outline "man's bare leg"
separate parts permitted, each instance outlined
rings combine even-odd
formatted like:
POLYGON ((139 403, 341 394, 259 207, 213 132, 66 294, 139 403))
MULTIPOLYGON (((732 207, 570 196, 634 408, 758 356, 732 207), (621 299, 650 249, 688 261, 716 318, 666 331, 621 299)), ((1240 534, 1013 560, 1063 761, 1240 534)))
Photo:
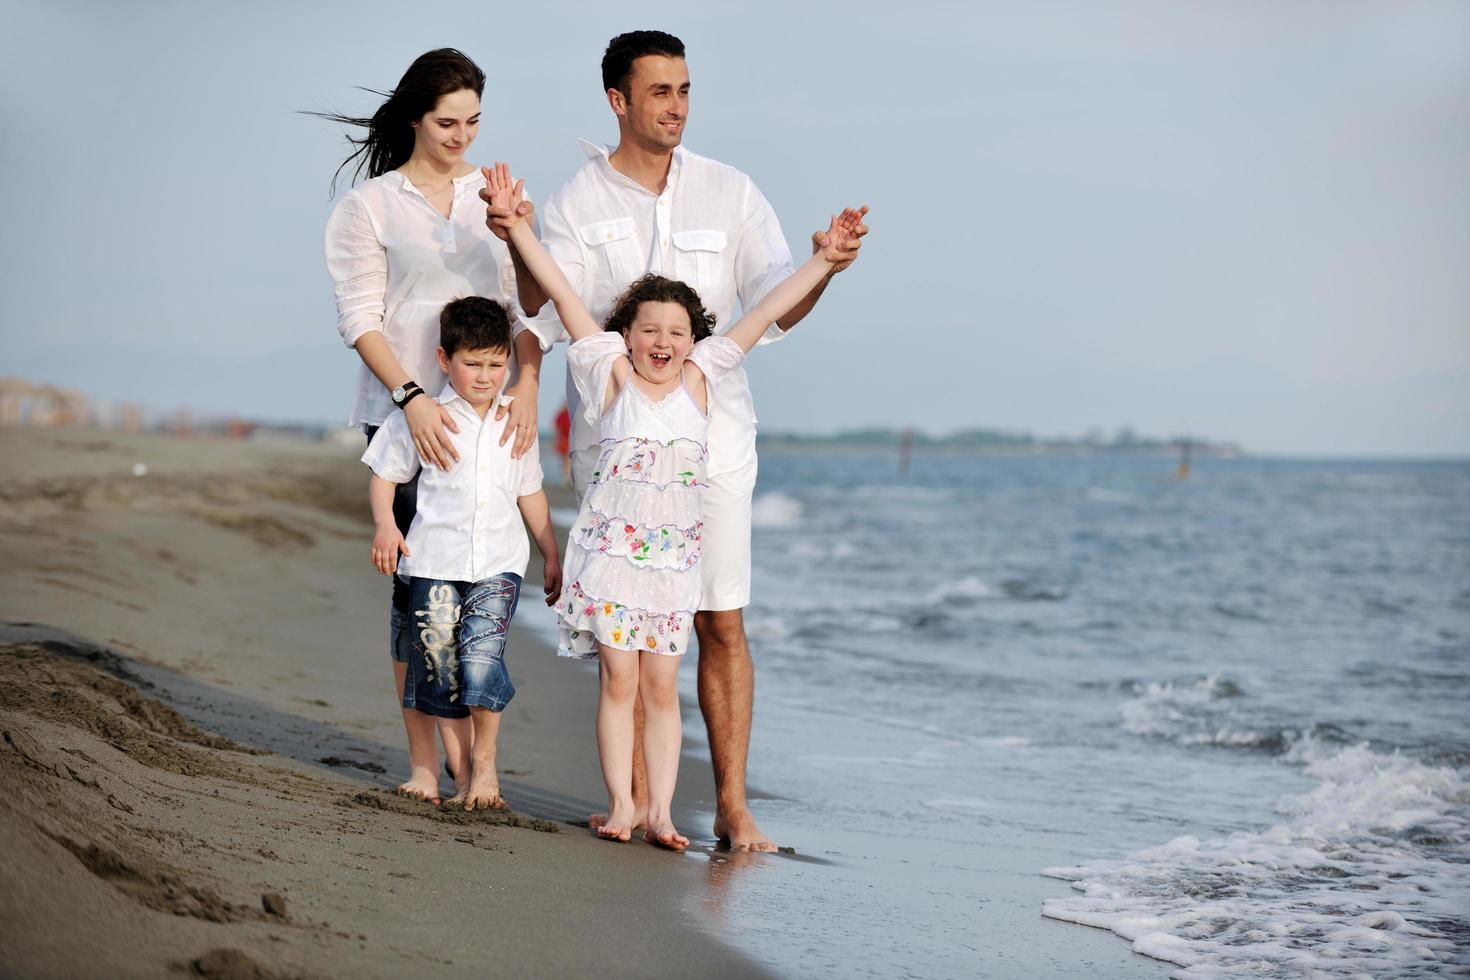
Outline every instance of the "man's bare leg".
POLYGON ((694 621, 699 643, 698 696, 709 739, 716 789, 715 836, 734 850, 775 851, 778 847, 759 830, 746 801, 746 769, 753 710, 754 671, 740 609, 696 612, 694 621))
MULTIPOLYGON (((645 719, 643 699, 640 691, 634 701, 633 758, 632 791, 635 816, 634 829, 646 826, 649 807, 648 775, 646 765, 644 742, 645 719)), ((589 824, 594 830, 602 827, 607 819, 607 813, 597 813, 589 816, 589 824)))
MULTIPOLYGON (((438 805, 440 801, 438 778, 438 755, 435 740, 435 718, 412 708, 402 710, 409 748, 410 764, 410 777, 396 788, 401 795, 438 805)), ((394 661, 395 691, 401 704, 407 673, 407 663, 394 661)))

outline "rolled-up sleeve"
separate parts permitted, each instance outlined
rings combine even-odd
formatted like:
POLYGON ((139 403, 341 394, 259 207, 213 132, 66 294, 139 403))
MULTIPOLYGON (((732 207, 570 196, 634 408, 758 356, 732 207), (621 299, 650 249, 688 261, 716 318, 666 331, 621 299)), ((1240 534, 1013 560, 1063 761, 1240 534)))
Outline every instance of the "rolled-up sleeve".
MULTIPOLYGON (((553 200, 548 200, 543 210, 541 241, 578 295, 585 303, 584 280, 585 260, 581 243, 553 200)), ((537 338, 543 352, 549 351, 554 344, 569 339, 552 303, 548 301, 535 317, 525 317, 516 330, 517 335, 529 329, 537 338)))
POLYGON ((386 253, 363 203, 357 195, 349 195, 340 202, 330 216, 325 233, 325 258, 334 286, 338 331, 345 345, 352 348, 365 333, 382 330, 387 282, 387 262, 386 253))
MULTIPOLYGON (((781 282, 794 273, 792 256, 774 210, 753 183, 747 182, 744 214, 738 234, 734 264, 738 297, 742 309, 750 310, 781 282)), ((759 340, 758 344, 767 344, 782 339, 786 332, 773 322, 759 340)))
POLYGON ((392 483, 401 484, 409 482, 418 472, 421 465, 404 416, 399 412, 389 417, 374 435, 361 459, 377 476, 392 483))

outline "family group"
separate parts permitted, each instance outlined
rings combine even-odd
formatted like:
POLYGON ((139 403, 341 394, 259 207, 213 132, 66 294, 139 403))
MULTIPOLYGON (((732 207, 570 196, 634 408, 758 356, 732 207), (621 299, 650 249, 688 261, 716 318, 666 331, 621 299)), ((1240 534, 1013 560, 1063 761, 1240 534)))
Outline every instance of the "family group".
POLYGON ((811 311, 832 278, 858 258, 867 208, 844 208, 811 237, 812 257, 796 268, 776 215, 748 175, 682 147, 691 90, 683 43, 662 31, 635 31, 611 39, 602 61, 603 91, 620 130, 615 147, 582 144, 589 160, 538 210, 506 164, 477 168, 464 159, 478 132, 485 75, 464 53, 446 48, 420 55, 371 117, 327 116, 368 130, 343 165, 367 176, 334 207, 326 231, 326 260, 334 285, 340 335, 363 361, 350 421, 367 432, 374 567, 393 579, 389 644, 409 745, 410 773, 399 792, 439 805, 439 742, 456 791, 445 805, 503 809, 495 755, 501 715, 515 693, 506 665, 506 640, 534 540, 541 554, 544 598, 558 615, 560 655, 598 660, 597 746, 609 802, 589 823, 604 838, 627 842, 640 827, 650 843, 677 850, 689 845, 671 819, 682 732, 675 676, 682 654, 697 648, 699 701, 709 735, 717 795, 714 836, 735 850, 775 850, 748 808, 745 781, 755 678, 741 611, 751 602, 751 500, 757 473, 754 405, 742 363, 752 347, 779 341, 811 311), (581 508, 560 550, 542 484, 536 413, 542 355, 566 340, 572 484, 581 508))

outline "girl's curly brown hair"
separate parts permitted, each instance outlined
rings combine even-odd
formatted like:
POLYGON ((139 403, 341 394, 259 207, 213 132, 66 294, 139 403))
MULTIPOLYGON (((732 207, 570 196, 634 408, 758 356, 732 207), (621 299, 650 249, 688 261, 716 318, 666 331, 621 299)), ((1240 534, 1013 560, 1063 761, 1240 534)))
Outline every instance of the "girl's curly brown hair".
POLYGON ((695 290, 683 282, 648 273, 634 281, 616 301, 605 322, 604 331, 624 332, 630 327, 641 305, 647 302, 670 302, 684 307, 690 319, 692 338, 696 342, 710 336, 716 321, 715 315, 707 312, 695 290))

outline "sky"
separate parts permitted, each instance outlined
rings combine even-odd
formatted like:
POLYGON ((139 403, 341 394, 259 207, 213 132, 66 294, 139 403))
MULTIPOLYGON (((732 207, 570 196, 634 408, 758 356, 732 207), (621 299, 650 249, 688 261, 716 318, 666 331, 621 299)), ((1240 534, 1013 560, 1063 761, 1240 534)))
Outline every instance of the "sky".
MULTIPOLYGON (((662 28, 685 40, 693 88, 685 146, 746 170, 770 200, 798 257, 829 214, 848 203, 872 207, 863 255, 783 344, 754 352, 748 366, 763 428, 811 434, 874 426, 913 427, 937 435, 977 426, 1063 436, 1093 429, 1230 439, 1259 454, 1470 455, 1470 3, 1408 0, 1191 0, 880 3, 612 4, 91 2, 0 0, 0 324, 1 374, 75 387, 101 398, 278 421, 345 422, 358 360, 339 340, 321 245, 331 176, 347 152, 343 129, 296 110, 368 114, 377 100, 356 87, 389 89, 422 50, 461 47, 489 76, 474 163, 506 159, 542 198, 581 165, 577 137, 616 142, 597 67, 608 38, 627 29, 662 28)), ((541 411, 560 405, 562 359, 549 356, 541 411)))

